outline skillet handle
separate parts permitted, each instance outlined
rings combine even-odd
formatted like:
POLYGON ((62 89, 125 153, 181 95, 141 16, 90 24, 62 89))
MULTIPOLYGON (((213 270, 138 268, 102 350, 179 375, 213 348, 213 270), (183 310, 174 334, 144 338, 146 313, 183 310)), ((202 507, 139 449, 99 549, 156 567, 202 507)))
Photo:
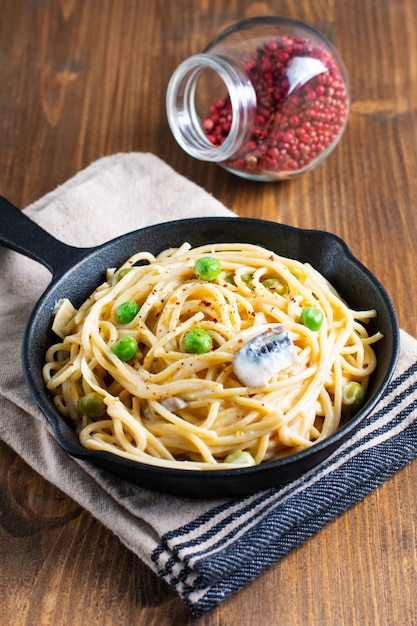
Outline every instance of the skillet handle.
POLYGON ((53 276, 60 275, 91 250, 90 248, 79 248, 65 244, 54 237, 37 224, 2 196, 0 196, 0 245, 20 253, 41 263, 50 270, 53 276))

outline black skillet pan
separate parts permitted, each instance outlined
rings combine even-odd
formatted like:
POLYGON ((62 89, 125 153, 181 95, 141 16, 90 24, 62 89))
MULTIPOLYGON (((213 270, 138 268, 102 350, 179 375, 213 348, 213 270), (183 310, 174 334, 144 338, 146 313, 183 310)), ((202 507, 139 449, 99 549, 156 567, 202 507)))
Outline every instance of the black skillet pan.
POLYGON ((0 243, 45 265, 52 272, 52 280, 32 311, 24 335, 22 347, 22 366, 25 379, 34 399, 49 421, 57 441, 69 454, 100 466, 120 477, 152 490, 190 497, 217 497, 247 494, 288 482, 316 466, 340 445, 377 404, 393 373, 399 351, 399 330, 394 308, 385 290, 375 277, 351 254, 342 240, 327 232, 302 230, 263 220, 240 218, 196 218, 163 223, 126 234, 100 246, 84 249, 66 245, 46 232, 6 200, 0 197, 0 243), (57 340, 50 330, 54 306, 62 297, 68 297, 76 308, 104 281, 106 268, 119 266, 135 252, 145 249, 155 254, 170 246, 176 247, 187 240, 193 247, 207 243, 247 242, 261 245, 281 255, 310 263, 330 281, 353 309, 377 309, 379 317, 368 325, 370 333, 380 329, 385 338, 375 345, 379 365, 371 380, 366 403, 360 411, 333 436, 307 450, 283 459, 244 469, 206 471, 167 469, 130 461, 109 453, 84 449, 70 425, 57 412, 45 387, 41 373, 46 349, 57 340))

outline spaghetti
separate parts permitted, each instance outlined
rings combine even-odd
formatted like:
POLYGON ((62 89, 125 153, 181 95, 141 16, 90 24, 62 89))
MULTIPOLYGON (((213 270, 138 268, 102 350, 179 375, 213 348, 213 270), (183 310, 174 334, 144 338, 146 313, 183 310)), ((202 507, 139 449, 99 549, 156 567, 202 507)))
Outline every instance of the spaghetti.
POLYGON ((234 243, 206 245, 193 249, 186 243, 180 247, 168 249, 156 256, 144 251, 133 255, 120 268, 107 270, 107 279, 77 311, 67 298, 58 303, 52 330, 62 339, 47 350, 42 376, 60 413, 74 424, 82 445, 89 449, 102 450, 139 462, 173 468, 223 469, 270 461, 302 450, 336 432, 352 400, 352 385, 364 393, 377 361, 372 345, 383 336, 379 332, 369 337, 365 325, 377 311, 352 311, 321 274, 307 264, 288 259, 256 245, 234 243), (258 386, 242 383, 236 363, 244 361, 243 347, 257 341, 247 369, 258 386), (284 362, 261 380, 255 376, 257 366, 282 349, 284 362), (217 270, 206 276, 197 269, 199 262, 215 259, 217 270), (304 311, 319 313, 319 324, 303 321, 304 311))

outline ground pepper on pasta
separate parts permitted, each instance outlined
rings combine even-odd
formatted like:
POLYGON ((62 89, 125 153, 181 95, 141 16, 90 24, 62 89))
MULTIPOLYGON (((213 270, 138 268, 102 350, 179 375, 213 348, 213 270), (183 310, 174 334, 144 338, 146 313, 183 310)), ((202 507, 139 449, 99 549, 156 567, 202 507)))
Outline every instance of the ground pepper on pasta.
POLYGON ((369 379, 377 364, 373 344, 383 336, 378 332, 370 337, 365 326, 377 311, 352 311, 322 275, 309 265, 283 257, 259 246, 239 243, 205 245, 192 249, 188 242, 177 248, 170 248, 155 256, 148 252, 138 252, 119 268, 107 270, 107 279, 77 311, 65 297, 57 306, 52 329, 60 339, 46 351, 43 377, 59 412, 73 423, 84 448, 104 450, 132 460, 172 468, 223 469, 263 463, 303 450, 336 432, 346 414, 356 411, 364 400, 369 379), (246 377, 240 374, 238 363, 245 365, 246 377))

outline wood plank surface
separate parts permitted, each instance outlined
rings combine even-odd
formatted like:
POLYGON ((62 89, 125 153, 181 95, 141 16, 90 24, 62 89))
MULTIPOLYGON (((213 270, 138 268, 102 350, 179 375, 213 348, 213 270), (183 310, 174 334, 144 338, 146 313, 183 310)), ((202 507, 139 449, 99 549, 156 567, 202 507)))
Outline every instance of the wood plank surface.
MULTIPOLYGON (((383 283, 393 299, 402 328, 417 337, 417 283, 416 260, 417 222, 417 14, 414 0, 282 0, 253 2, 246 0, 26 0, 0 0, 0 193, 22 208, 59 185, 101 156, 130 151, 152 152, 242 216, 259 217, 302 227, 328 230, 342 237, 351 249, 383 283), (240 180, 213 164, 200 163, 183 153, 170 134, 165 115, 165 91, 171 73, 184 58, 201 51, 216 33, 237 20, 261 14, 278 14, 308 22, 332 40, 347 66, 352 92, 352 110, 346 133, 334 153, 314 171, 290 182, 268 184, 240 180)), ((417 516, 416 461, 214 611, 199 620, 192 618, 178 597, 94 518, 29 468, 10 448, 0 443, 0 623, 4 626, 184 625, 198 623, 202 626, 400 626, 417 624, 417 595, 416 522, 417 516)))

